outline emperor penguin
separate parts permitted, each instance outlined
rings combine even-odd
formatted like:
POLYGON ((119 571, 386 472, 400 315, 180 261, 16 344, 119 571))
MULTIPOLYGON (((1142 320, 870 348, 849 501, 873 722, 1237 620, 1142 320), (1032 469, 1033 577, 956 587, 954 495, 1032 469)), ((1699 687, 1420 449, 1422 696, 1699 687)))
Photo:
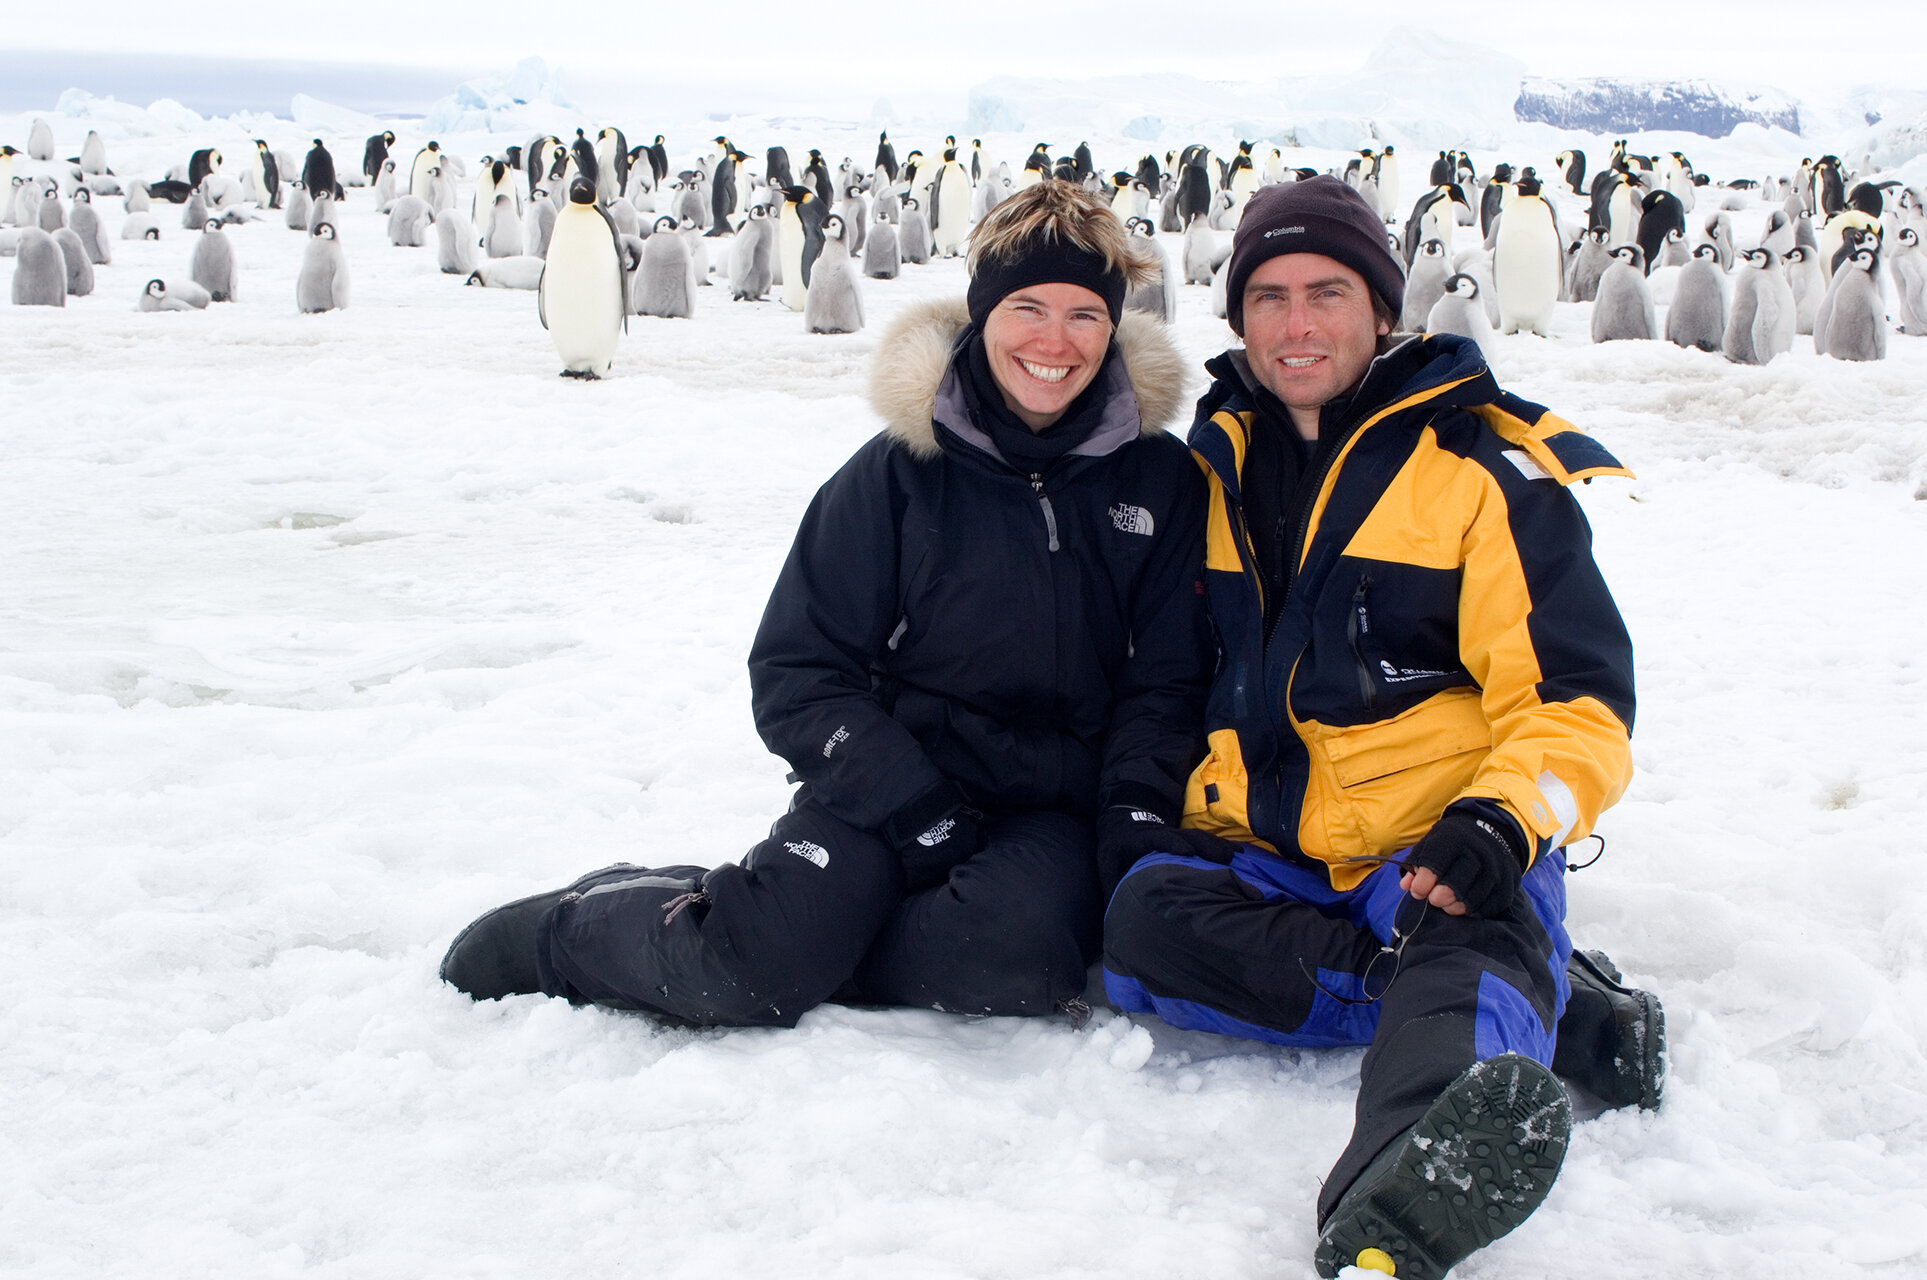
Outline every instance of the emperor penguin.
POLYGON ((1756 248, 1747 252, 1732 279, 1732 292, 1722 350, 1729 362, 1764 365, 1776 356, 1792 349, 1794 310, 1790 286, 1778 269, 1770 250, 1756 248))
POLYGON ((1446 279, 1453 274, 1446 258, 1443 242, 1435 237, 1423 243, 1408 272, 1404 305, 1398 327, 1403 332, 1415 333, 1426 332, 1425 324, 1432 307, 1445 292, 1446 279))
POLYGON ((190 277, 209 292, 212 302, 231 302, 236 300, 237 269, 231 241, 223 234, 220 220, 210 219, 204 225, 203 233, 193 252, 190 270, 190 277))
POLYGON ((1731 272, 1734 262, 1734 248, 1730 218, 1723 210, 1708 217, 1704 224, 1706 241, 1715 246, 1722 270, 1731 272))
POLYGON ((1584 152, 1575 149, 1562 152, 1555 158, 1555 166, 1560 172, 1562 179, 1571 193, 1583 197, 1589 194, 1585 185, 1586 159, 1584 152))
POLYGON ((546 188, 538 187, 536 197, 531 199, 524 216, 523 245, 525 254, 541 257, 546 255, 557 216, 557 208, 549 198, 546 188))
POLYGON ((255 139, 255 149, 249 158, 249 173, 260 194, 259 201, 261 207, 267 209, 279 209, 282 203, 280 168, 274 154, 264 139, 255 139))
POLYGON ((1510 165, 1502 163, 1495 167, 1491 180, 1486 184, 1480 200, 1479 221, 1482 236, 1488 243, 1492 242, 1494 225, 1497 221, 1505 200, 1511 191, 1515 176, 1510 165))
POLYGON ((381 167, 374 182, 374 196, 377 212, 384 214, 391 212, 394 203, 398 197, 396 161, 391 157, 386 157, 381 163, 381 167))
POLYGON ((298 180, 289 183, 289 194, 286 202, 284 221, 286 226, 290 229, 309 233, 309 220, 312 204, 304 183, 298 180))
MULTIPOLYGON (((1824 354, 1843 360, 1858 361, 1883 360, 1886 355, 1887 316, 1881 291, 1874 275, 1877 255, 1873 249, 1861 246, 1837 269, 1835 283, 1829 292, 1830 307, 1825 314, 1824 354)), ((1821 349, 1816 336, 1816 351, 1821 349)))
POLYGON ((1618 340, 1652 339, 1658 334, 1653 303, 1646 285, 1643 256, 1637 245, 1628 243, 1616 246, 1612 251, 1613 263, 1601 277, 1592 313, 1591 336, 1595 343, 1618 340))
POLYGON ((609 372, 626 319, 622 257, 615 227, 598 204, 594 179, 578 175, 571 183, 568 205, 557 214, 538 294, 538 313, 563 362, 562 376, 597 379, 609 372))
POLYGON ((217 149, 203 148, 195 151, 191 154, 186 175, 186 180, 190 186, 199 186, 208 175, 219 171, 222 166, 222 155, 217 149))
POLYGON ((1776 208, 1769 211, 1759 243, 1784 258, 1788 250, 1797 243, 1797 234, 1794 221, 1783 209, 1776 208))
POLYGON ((64 307, 67 294, 67 271, 65 255, 51 234, 34 225, 21 228, 15 251, 16 263, 12 279, 11 300, 16 305, 39 305, 64 307))
POLYGON ((736 152, 726 139, 718 137, 717 142, 722 151, 717 159, 711 182, 708 236, 720 236, 729 233, 735 229, 738 195, 736 180, 736 152))
POLYGON ((89 129, 76 162, 84 175, 103 175, 108 173, 104 143, 97 131, 89 129))
POLYGON ((1666 339, 1681 347, 1694 347, 1707 352, 1720 352, 1724 340, 1727 308, 1725 274, 1719 269, 1716 250, 1711 245, 1703 244, 1694 248, 1692 260, 1681 270, 1667 313, 1665 328, 1666 339))
POLYGON ((36 223, 40 229, 50 233, 66 227, 67 221, 65 209, 60 200, 60 193, 57 185, 49 185, 42 189, 41 198, 37 212, 36 223))
POLYGON ((1494 290, 1500 314, 1499 331, 1507 334, 1524 331, 1549 337, 1560 291, 1563 257, 1554 214, 1537 177, 1523 177, 1506 189, 1494 244, 1492 264, 1494 290))
POLYGON ((1619 173, 1619 180, 1611 189, 1607 204, 1608 221, 1611 231, 1611 239, 1614 246, 1637 242, 1640 217, 1642 210, 1641 197, 1637 181, 1628 174, 1619 173))
POLYGON ((1453 231, 1458 222, 1452 206, 1461 206, 1469 211, 1470 206, 1462 186, 1455 183, 1445 183, 1433 187, 1415 203, 1412 213, 1406 224, 1404 238, 1404 258, 1408 267, 1416 256, 1418 248, 1425 240, 1436 238, 1442 242, 1448 255, 1452 251, 1453 231))
POLYGON ((1668 233, 1678 231, 1683 235, 1685 228, 1685 209, 1678 197, 1670 191, 1661 189, 1648 193, 1643 199, 1635 239, 1646 259, 1648 275, 1660 265, 1661 252, 1666 243, 1668 233))
POLYGON ((1819 307, 1827 290, 1827 282, 1818 262, 1816 249, 1810 245, 1796 243, 1788 248, 1785 255, 1785 271, 1794 302, 1794 334, 1809 336, 1813 334, 1819 307))
POLYGON ((1184 232, 1181 254, 1184 284, 1209 285, 1218 260, 1218 237, 1210 228, 1207 218, 1202 215, 1193 215, 1184 232))
POLYGON ((650 236, 645 240, 642 260, 635 272, 629 306, 634 314, 670 318, 693 318, 695 290, 693 285, 689 242, 678 232, 679 220, 663 214, 656 219, 650 236))
POLYGON ((598 202, 605 206, 616 204, 627 188, 628 182, 629 151, 625 136, 619 128, 605 127, 599 131, 596 142, 598 202))
POLYGON ((1168 253, 1157 241, 1155 224, 1146 218, 1133 217, 1125 225, 1138 256, 1150 263, 1156 271, 1153 278, 1130 292, 1125 303, 1126 308, 1145 312, 1168 324, 1175 323, 1177 314, 1177 278, 1172 269, 1168 253))
POLYGON ((70 227, 63 227, 52 233, 56 244, 62 252, 64 263, 64 283, 66 291, 70 296, 86 296, 92 293, 94 286, 94 275, 87 251, 76 232, 70 227))
POLYGON ((434 216, 426 200, 421 196, 410 194, 398 198, 389 216, 388 233, 391 244, 400 247, 420 247, 425 244, 426 230, 434 216))
MULTIPOLYGON (((151 195, 144 180, 135 177, 129 184, 123 203, 124 210, 129 213, 147 212, 151 210, 151 195)), ((5 181, 5 167, 0 165, 0 195, 4 195, 5 181)))
POLYGON ((750 206, 747 217, 732 246, 731 277, 731 296, 733 300, 763 300, 773 284, 773 269, 777 229, 768 207, 760 202, 750 206))
MULTIPOLYGON (((808 332, 826 334, 855 333, 864 327, 864 318, 858 279, 845 242, 846 231, 841 217, 833 214, 824 218, 822 224, 823 244, 812 271, 804 309, 805 326, 808 332)), ((959 181, 968 181, 959 167, 959 181)))
POLYGON ((465 285, 532 291, 538 289, 541 277, 546 265, 544 259, 533 255, 516 256, 482 260, 473 274, 465 281, 465 285))
POLYGON ((477 228, 486 229, 493 219, 497 194, 509 194, 513 197, 519 190, 513 180, 513 171, 506 161, 488 158, 482 162, 478 173, 471 205, 471 221, 477 228))
POLYGON ((880 206, 876 211, 875 221, 871 228, 864 255, 864 275, 869 278, 882 279, 894 279, 900 274, 899 229, 885 217, 885 210, 880 206))
POLYGON ((1921 250, 1919 229, 1911 225, 1901 226, 1895 237, 1895 247, 1889 259, 1889 275, 1894 287, 1900 332, 1912 336, 1927 336, 1927 251, 1921 250))
POLYGON ((36 117, 29 128, 28 154, 32 159, 44 161, 54 160, 55 143, 52 129, 43 118, 36 117))
POLYGON ((843 200, 837 205, 836 212, 844 221, 846 247, 852 256, 861 255, 865 250, 869 212, 860 186, 853 183, 845 187, 843 200))
POLYGON ((931 257, 930 234, 920 204, 914 197, 904 197, 899 216, 899 255, 903 262, 920 264, 927 263, 931 257))
POLYGON ((129 213, 122 223, 120 237, 125 240, 158 240, 160 236, 159 224, 153 215, 148 212, 129 213))
POLYGON ((1444 290, 1425 316, 1424 329, 1429 334, 1452 334, 1472 339, 1489 358, 1492 329, 1476 278, 1464 273, 1457 273, 1448 277, 1444 283, 1444 290))
POLYGON ((930 220, 933 255, 953 258, 960 254, 967 234, 971 199, 971 185, 969 175, 957 161, 955 148, 947 149, 931 190, 932 205, 930 220))
POLYGON ((104 226, 93 207, 87 188, 78 186, 74 192, 72 205, 67 214, 67 224, 79 237, 92 265, 105 265, 111 262, 111 253, 104 226))
POLYGON ((781 301, 792 311, 802 311, 806 297, 807 286, 803 276, 802 259, 807 238, 800 210, 803 203, 815 203, 815 195, 807 186, 799 184, 782 190, 782 202, 776 211, 778 229, 775 272, 782 282, 781 301))
POLYGON ((473 225, 465 215, 452 208, 442 211, 435 221, 438 252, 438 266, 443 273, 466 277, 474 271, 478 259, 479 239, 473 225))
MULTIPOLYGON (((1400 203, 1400 183, 1398 162, 1394 146, 1388 143, 1379 154, 1378 179, 1379 204, 1385 221, 1394 223, 1400 203)), ((1267 184, 1282 180, 1281 162, 1276 149, 1272 148, 1269 156, 1273 164, 1268 165, 1265 180, 1267 184)))
POLYGON ((348 304, 349 278, 347 262, 332 222, 319 223, 307 240, 302 263, 296 284, 296 300, 299 311, 309 314, 345 308, 348 304))
POLYGON ((336 198, 341 197, 333 157, 320 139, 316 137, 304 162, 302 174, 302 182, 310 194, 310 198, 318 198, 324 194, 336 198))
POLYGON ((1848 208, 1828 218, 1821 226, 1818 234, 1819 260, 1823 271, 1830 279, 1861 239, 1870 232, 1877 235, 1881 230, 1881 219, 1858 209, 1848 208))
POLYGON ((392 131, 385 131, 368 137, 365 144, 362 165, 362 172, 370 184, 376 183, 389 156, 389 149, 395 144, 396 136, 392 131))
POLYGON ((151 279, 146 283, 136 309, 142 312, 205 310, 211 300, 206 291, 191 281, 181 281, 172 287, 160 279, 151 279))

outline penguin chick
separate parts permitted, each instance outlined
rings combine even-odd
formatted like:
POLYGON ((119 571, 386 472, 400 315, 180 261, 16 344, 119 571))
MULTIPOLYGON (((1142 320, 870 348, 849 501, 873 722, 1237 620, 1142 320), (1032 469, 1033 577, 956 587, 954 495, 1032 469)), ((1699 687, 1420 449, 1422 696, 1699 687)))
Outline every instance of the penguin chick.
POLYGON ((1424 331, 1430 334, 1453 334, 1473 340, 1485 352, 1489 353, 1493 331, 1475 278, 1465 273, 1455 273, 1443 281, 1443 291, 1426 314, 1424 331))
POLYGON ((65 289, 70 296, 86 296, 92 293, 94 285, 94 275, 88 253, 79 236, 71 227, 62 227, 51 234, 61 250, 65 261, 65 289))
POLYGON ((1667 313, 1664 337, 1676 345, 1714 352, 1721 350, 1726 328, 1726 303, 1724 273, 1718 268, 1717 251, 1711 244, 1702 244, 1695 249, 1693 259, 1681 270, 1667 313))
POLYGON ((864 320, 857 276, 844 238, 846 233, 842 217, 832 214, 823 219, 822 232, 825 240, 812 269, 804 310, 805 327, 808 332, 825 334, 854 333, 863 329, 864 320))
POLYGON ((900 273, 899 238, 898 228, 893 221, 891 212, 878 203, 864 256, 864 276, 876 279, 895 279, 900 273))
POLYGON ((1428 332, 1425 327, 1431 308, 1445 294, 1446 280, 1453 274, 1447 264, 1443 241, 1433 237, 1422 244, 1409 269, 1404 304, 1399 325, 1400 330, 1412 333, 1428 332))
POLYGON ((1612 250, 1613 262, 1601 277, 1592 312, 1591 335, 1595 343, 1618 340, 1651 339, 1657 335, 1654 306, 1645 279, 1643 255, 1636 244, 1620 244, 1612 250))
POLYGON ((1730 362, 1761 365, 1791 349, 1795 317, 1792 293, 1770 250, 1757 248, 1745 253, 1732 279, 1732 295, 1721 351, 1730 362))
POLYGON ((392 244, 399 247, 421 247, 425 244, 426 230, 434 216, 424 197, 410 194, 397 198, 389 216, 387 233, 392 244))
POLYGON ((159 279, 151 279, 145 286, 138 303, 138 310, 145 312, 205 310, 211 300, 205 290, 191 281, 182 281, 171 287, 159 279))
POLYGON ((1889 273, 1895 291, 1900 331, 1911 336, 1927 336, 1927 252, 1920 247, 1920 230, 1908 224, 1900 229, 1895 238, 1896 246, 1889 263, 1889 273))
POLYGON ((1126 309, 1143 311, 1168 324, 1175 323, 1177 310, 1177 283, 1167 252, 1157 241, 1155 224, 1147 218, 1133 217, 1126 224, 1133 248, 1153 266, 1154 276, 1128 294, 1125 305, 1126 309))
POLYGON ((473 272, 477 263, 479 245, 476 233, 468 218, 457 210, 451 207, 443 209, 435 221, 438 253, 438 264, 442 273, 466 276, 473 272))
POLYGON ((664 214, 656 220, 633 280, 629 307, 634 314, 671 318, 693 317, 694 295, 691 278, 691 262, 689 244, 680 233, 678 219, 664 214))
POLYGON ((315 313, 344 308, 348 305, 349 277, 344 251, 337 238, 333 223, 322 222, 307 240, 301 268, 296 283, 297 308, 303 313, 315 313))
POLYGON ((11 287, 11 301, 16 305, 36 305, 64 307, 67 294, 67 268, 63 252, 51 234, 35 226, 23 227, 15 249, 15 266, 11 287))
POLYGON ((902 263, 927 264, 931 256, 930 234, 919 200, 913 196, 907 196, 902 199, 899 217, 899 252, 902 263))
POLYGON ((1811 245, 1795 243, 1786 251, 1785 269, 1795 307, 1794 334, 1809 336, 1813 334, 1819 308, 1827 290, 1827 283, 1818 261, 1816 249, 1811 245))
POLYGON ((1874 251, 1865 247, 1854 250, 1851 258, 1836 271, 1836 285, 1830 292, 1832 306, 1827 317, 1824 353, 1838 359, 1854 361, 1883 360, 1886 355, 1887 318, 1881 290, 1875 278, 1876 256, 1874 251))
POLYGON ((211 219, 206 222, 202 236, 195 246, 190 269, 191 278, 208 291, 212 302, 231 302, 236 300, 236 264, 231 242, 222 231, 220 221, 211 219))

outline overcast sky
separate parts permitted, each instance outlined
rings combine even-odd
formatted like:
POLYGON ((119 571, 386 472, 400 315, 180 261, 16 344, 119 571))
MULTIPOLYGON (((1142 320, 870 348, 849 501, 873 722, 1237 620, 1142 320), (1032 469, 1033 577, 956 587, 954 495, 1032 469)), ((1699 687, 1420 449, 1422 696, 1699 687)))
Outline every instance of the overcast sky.
POLYGON ((691 3, 577 0, 539 5, 522 0, 462 0, 429 6, 381 0, 198 6, 151 0, 89 0, 84 6, 17 5, 0 37, 10 63, 59 80, 71 51, 337 61, 446 69, 460 79, 539 54, 571 84, 593 87, 613 76, 711 86, 781 85, 787 98, 819 85, 833 98, 960 91, 998 74, 1086 76, 1168 70, 1228 81, 1363 69, 1371 50, 1394 23, 1435 30, 1516 56, 1532 75, 1694 77, 1756 82, 1808 97, 1866 81, 1920 82, 1921 42, 1891 16, 1872 23, 1839 21, 1810 0, 1681 4, 1676 0, 1620 0, 1612 5, 1489 3, 1459 6, 1392 0, 1312 6, 1167 0, 1161 4, 976 0, 901 5, 885 0, 691 3))

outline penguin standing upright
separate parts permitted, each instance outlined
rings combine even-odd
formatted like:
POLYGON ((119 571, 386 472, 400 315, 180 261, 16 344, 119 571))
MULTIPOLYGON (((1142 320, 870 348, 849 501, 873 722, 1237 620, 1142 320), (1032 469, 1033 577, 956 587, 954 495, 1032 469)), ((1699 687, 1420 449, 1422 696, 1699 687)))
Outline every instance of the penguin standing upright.
POLYGON ((568 203, 557 215, 538 292, 538 313, 563 362, 562 376, 597 379, 609 372, 626 319, 623 261, 615 227, 598 204, 594 179, 578 175, 571 184, 568 203))
POLYGON ((619 128, 605 127, 599 131, 596 142, 598 202, 606 207, 616 203, 627 189, 628 181, 629 152, 625 137, 619 128))
POLYGON ((865 277, 879 279, 895 279, 900 273, 899 235, 897 226, 885 217, 883 208, 879 207, 867 241, 863 258, 865 277))
POLYGON ((289 192, 285 208, 284 222, 288 228, 310 234, 308 221, 312 206, 305 184, 298 180, 289 184, 289 192))
POLYGON ((1480 201, 1479 222, 1482 237, 1489 241, 1492 237, 1493 227, 1510 192, 1514 177, 1511 166, 1503 163, 1496 166, 1492 177, 1483 190, 1480 201))
POLYGON ((1819 265, 1814 247, 1796 243, 1787 249, 1785 256, 1785 271, 1794 303, 1794 334, 1812 336, 1819 307, 1827 289, 1827 283, 1819 265))
POLYGON ((526 255, 545 257, 556 220, 557 212, 556 206, 547 196, 546 188, 537 187, 537 198, 532 199, 525 213, 523 231, 523 248, 526 255))
POLYGON ((1635 243, 1617 245, 1612 251, 1613 263, 1601 277, 1592 313, 1591 334, 1593 342, 1651 339, 1657 336, 1654 307, 1645 278, 1643 254, 1635 243))
POLYGON ((768 207, 759 203, 751 206, 744 224, 734 240, 730 271, 732 300, 761 300, 766 296, 773 282, 774 245, 777 229, 768 207))
POLYGON ((932 206, 930 220, 933 254, 944 257, 954 257, 960 254, 967 233, 971 195, 971 183, 968 175, 957 161, 955 148, 946 150, 931 191, 932 206))
POLYGON ((1188 230, 1194 218, 1201 216, 1208 218, 1211 212, 1211 187, 1202 149, 1198 150, 1182 163, 1179 173, 1176 206, 1180 226, 1188 230))
POLYGON ((90 129, 87 133, 79 156, 74 159, 83 175, 100 176, 108 173, 105 145, 97 131, 90 129))
POLYGON ((1500 316, 1499 331, 1506 334, 1524 331, 1549 337, 1560 291, 1563 260, 1554 214, 1537 177, 1525 177, 1504 190, 1503 207, 1497 227, 1492 260, 1493 285, 1500 316))
POLYGON ((94 286, 94 275, 88 253, 79 236, 72 227, 63 227, 52 233, 55 241, 62 253, 65 267, 65 289, 70 296, 86 296, 92 293, 94 286))
POLYGON ((374 182, 374 196, 377 212, 384 214, 390 213, 394 203, 399 196, 398 187, 397 164, 391 155, 382 161, 381 168, 374 182))
POLYGON ((903 262, 921 264, 927 263, 931 257, 930 236, 927 223, 918 200, 913 197, 907 197, 902 200, 898 228, 899 256, 903 262))
MULTIPOLYGON (((1377 181, 1381 214, 1388 223, 1396 221, 1396 212, 1400 205, 1400 178, 1398 161, 1393 144, 1388 143, 1379 154, 1377 181)), ((1271 152, 1272 161, 1277 162, 1278 155, 1274 147, 1271 152)), ((1270 182, 1279 180, 1267 174, 1266 181, 1270 182)))
POLYGON ((1791 349, 1794 325, 1794 309, 1790 287, 1778 268, 1770 250, 1756 248, 1746 253, 1732 281, 1732 292, 1721 352, 1734 363, 1763 364, 1791 349))
POLYGON ((369 183, 373 184, 379 177, 383 165, 389 157, 389 149, 395 144, 396 136, 392 131, 385 131, 368 137, 365 144, 362 171, 369 183))
POLYGON ((707 235, 714 237, 727 234, 734 230, 738 194, 736 182, 736 153, 725 138, 717 138, 718 144, 724 149, 718 158, 711 179, 710 217, 707 235))
POLYGON ((1414 333, 1425 332, 1426 320, 1433 306, 1445 292, 1446 280, 1453 274, 1446 259, 1442 241, 1432 237, 1422 245, 1408 272, 1404 304, 1399 324, 1401 331, 1414 333))
POLYGON ((1704 224, 1705 240, 1716 248, 1722 271, 1731 271, 1734 264, 1734 247, 1730 218, 1723 210, 1708 217, 1704 224))
POLYGON ((833 213, 822 220, 823 245, 812 270, 804 311, 805 326, 808 332, 826 334, 853 333, 863 329, 864 319, 858 279, 845 242, 846 231, 841 217, 833 213))
POLYGON ((345 308, 348 304, 349 278, 346 259, 332 223, 319 223, 307 241, 296 285, 297 308, 304 313, 314 313, 345 308))
POLYGON ((1155 267, 1155 276, 1127 294, 1126 309, 1143 311, 1168 324, 1176 323, 1178 283, 1167 252, 1157 241, 1155 224, 1145 218, 1137 217, 1126 223, 1127 231, 1140 255, 1155 267))
POLYGON ((64 254, 52 235, 34 226, 22 227, 15 248, 15 265, 11 285, 11 299, 14 305, 38 305, 64 307, 67 294, 67 270, 64 254))
POLYGON ((835 211, 844 222, 846 247, 851 256, 858 256, 865 252, 869 219, 869 211, 860 186, 853 183, 845 187, 843 200, 838 204, 835 211))
POLYGON ((1586 159, 1584 152, 1576 149, 1562 152, 1555 158, 1555 166, 1560 172, 1562 180, 1572 194, 1585 197, 1588 193, 1585 185, 1586 159))
POLYGON ((1868 361, 1885 359, 1887 320, 1883 295, 1874 275, 1877 255, 1872 248, 1860 247, 1837 270, 1822 316, 1816 323, 1816 350, 1841 360, 1868 361), (1824 323, 1824 347, 1821 346, 1819 325, 1824 323))
POLYGON ((1418 248, 1426 239, 1438 238, 1449 256, 1452 250, 1454 229, 1458 222, 1453 205, 1464 206, 1469 212, 1470 206, 1462 186, 1454 183, 1436 185, 1416 202, 1404 231, 1404 258, 1408 267, 1416 256, 1418 248))
POLYGON ((1194 216, 1185 230, 1182 246, 1183 280, 1185 284, 1210 284, 1218 261, 1218 240, 1203 216, 1194 216))
POLYGON ((432 224, 433 212, 424 198, 414 195, 406 195, 398 198, 389 216, 388 233, 391 244, 400 247, 422 247, 426 242, 427 228, 432 224))
POLYGON ((1668 190, 1657 190, 1647 194, 1642 201, 1635 239, 1646 259, 1648 275, 1660 264, 1661 252, 1666 243, 1669 232, 1679 231, 1683 236, 1685 229, 1685 209, 1678 197, 1668 190))
POLYGON ((111 253, 104 226, 92 206, 90 194, 85 186, 75 187, 72 206, 67 213, 67 225, 76 233, 87 253, 90 264, 105 265, 111 262, 111 253))
POLYGON ((257 192, 257 198, 261 208, 276 209, 281 207, 281 188, 279 166, 272 151, 264 139, 254 139, 255 151, 250 155, 248 172, 257 192))
POLYGON ((1589 302, 1594 300, 1599 279, 1612 261, 1607 245, 1609 231, 1603 227, 1595 226, 1580 238, 1566 273, 1566 300, 1576 302, 1589 302))
POLYGON ((316 137, 304 162, 302 174, 302 181, 312 200, 326 194, 337 199, 341 197, 334 163, 331 154, 320 139, 316 137))
POLYGON ((809 153, 810 160, 805 169, 803 184, 813 190, 822 207, 826 208, 834 202, 834 190, 826 161, 819 150, 811 149, 809 153))
POLYGON ((1920 243, 1920 231, 1911 224, 1900 228, 1895 238, 1896 246, 1889 260, 1889 274, 1894 287, 1900 331, 1911 336, 1927 336, 1927 252, 1923 252, 1920 243))
POLYGON ((782 300, 789 309, 800 312, 804 309, 807 293, 809 267, 820 249, 823 208, 814 191, 804 184, 784 190, 785 199, 778 216, 778 257, 781 266, 782 300))
POLYGON ((236 264, 231 242, 222 231, 220 220, 210 219, 204 225, 203 235, 197 243, 191 259, 190 275, 193 280, 207 290, 214 302, 231 302, 236 300, 236 264))
POLYGON ((456 209, 446 209, 435 219, 438 253, 438 266, 443 273, 467 276, 476 269, 479 245, 477 234, 470 220, 456 209))
POLYGON ((778 145, 767 148, 766 157, 765 180, 771 189, 778 190, 795 184, 792 175, 789 156, 786 148, 778 145))
POLYGON ((884 175, 887 181, 894 182, 898 174, 898 165, 894 146, 889 142, 887 130, 879 133, 879 139, 873 168, 884 175))
POLYGON ((1428 334, 1451 334, 1471 339, 1477 343, 1483 352, 1488 352, 1491 344, 1492 329, 1477 280, 1469 274, 1458 273, 1446 278, 1443 292, 1427 313, 1424 328, 1428 334))
POLYGON ((1665 327, 1665 338, 1680 347, 1693 347, 1710 352, 1720 351, 1724 340, 1727 308, 1724 275, 1719 269, 1716 252, 1711 245, 1702 244, 1694 249, 1693 258, 1681 271, 1668 309, 1665 327))
POLYGON ((656 220, 652 233, 645 242, 641 261, 635 272, 629 306, 634 314, 670 318, 693 318, 695 292, 692 282, 690 243, 678 231, 678 220, 664 214, 656 220))

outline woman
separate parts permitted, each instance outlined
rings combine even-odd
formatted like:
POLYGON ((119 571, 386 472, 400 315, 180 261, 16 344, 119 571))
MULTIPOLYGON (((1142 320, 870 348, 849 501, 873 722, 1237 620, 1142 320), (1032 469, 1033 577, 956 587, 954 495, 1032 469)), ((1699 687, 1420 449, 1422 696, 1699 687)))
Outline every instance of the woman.
POLYGON ((1201 750, 1199 718, 1211 650, 1199 584, 1205 489, 1183 444, 1163 431, 1178 410, 1183 365, 1156 321, 1121 308, 1147 271, 1113 214, 1073 185, 1048 180, 1002 203, 973 232, 968 299, 916 307, 883 338, 871 394, 886 427, 825 485, 808 509, 769 602, 749 659, 758 731, 802 783, 790 809, 739 865, 609 868, 486 914, 455 939, 441 975, 477 999, 532 992, 651 1011, 696 1024, 789 1025, 826 998, 994 1014, 1075 1013, 1100 934, 1098 850, 1177 818, 1188 768, 1201 750))

